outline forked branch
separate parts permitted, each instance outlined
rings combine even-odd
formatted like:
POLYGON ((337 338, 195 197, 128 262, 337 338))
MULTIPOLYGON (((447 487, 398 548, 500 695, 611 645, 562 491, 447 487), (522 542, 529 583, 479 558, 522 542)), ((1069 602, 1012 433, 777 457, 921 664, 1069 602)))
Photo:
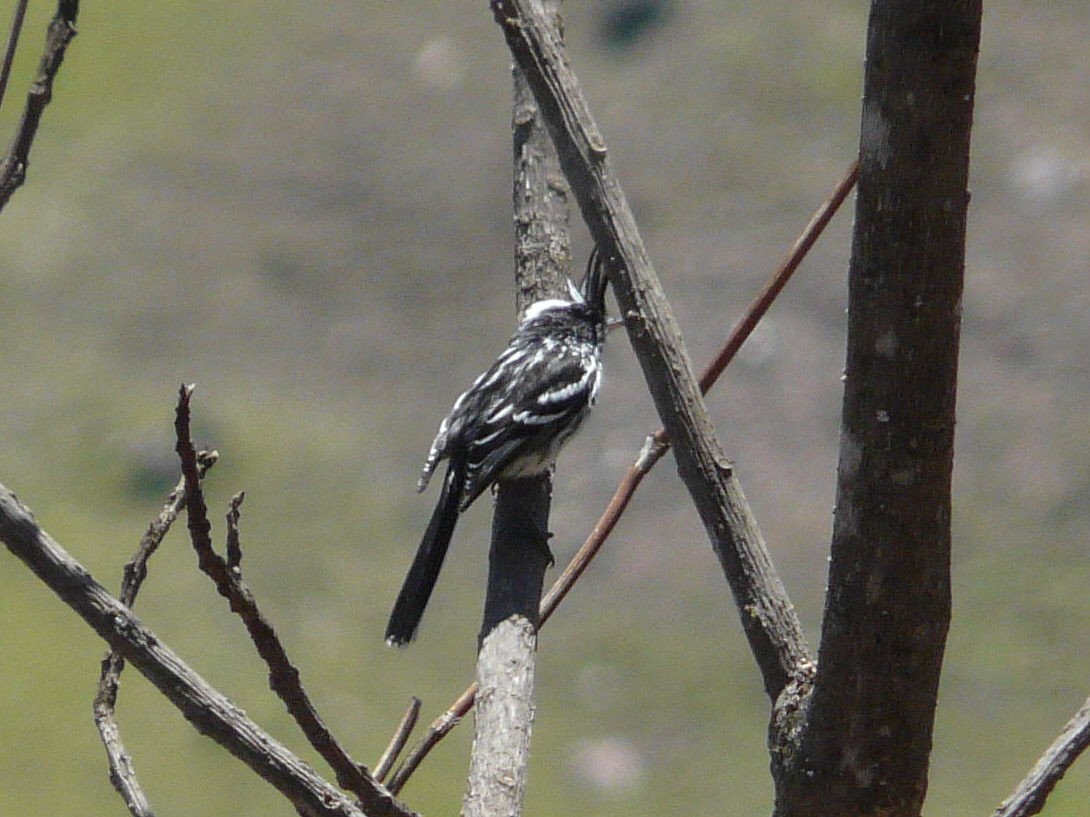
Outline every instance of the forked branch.
POLYGON ((302 685, 298 669, 293 665, 273 627, 262 614, 252 592, 241 578, 241 549, 238 526, 240 510, 244 495, 240 493, 232 499, 228 513, 227 560, 217 554, 212 545, 206 506, 201 489, 196 455, 190 436, 190 399, 194 387, 183 385, 180 390, 176 414, 176 446, 185 479, 188 525, 200 568, 213 580, 219 593, 229 601, 231 610, 239 616, 269 671, 269 683, 312 745, 335 771, 339 785, 357 795, 369 815, 390 815, 406 813, 404 808, 359 764, 354 761, 329 730, 302 685))
MULTIPOLYGON (((222 694, 209 685, 99 583, 76 560, 38 526, 29 510, 6 488, 0 485, 0 540, 102 638, 140 672, 202 733, 221 745, 289 799, 300 813, 309 817, 364 817, 364 813, 346 796, 321 778, 305 763, 248 718, 222 694)), ((413 813, 399 805, 394 813, 407 817, 413 813)))

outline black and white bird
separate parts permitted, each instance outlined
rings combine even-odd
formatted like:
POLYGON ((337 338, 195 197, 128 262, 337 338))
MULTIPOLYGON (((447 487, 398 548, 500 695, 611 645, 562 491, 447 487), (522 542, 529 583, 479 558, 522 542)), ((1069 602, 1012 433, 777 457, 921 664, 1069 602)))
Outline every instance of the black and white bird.
POLYGON ((386 632, 386 644, 403 645, 412 640, 434 587, 459 516, 485 489, 500 479, 527 478, 551 469, 563 444, 573 435, 594 404, 602 380, 601 353, 607 329, 604 300, 607 281, 603 261, 595 250, 580 288, 569 281, 569 299, 547 299, 531 304, 504 352, 456 401, 439 426, 417 486, 423 492, 441 459, 449 460, 440 497, 392 611, 386 632))

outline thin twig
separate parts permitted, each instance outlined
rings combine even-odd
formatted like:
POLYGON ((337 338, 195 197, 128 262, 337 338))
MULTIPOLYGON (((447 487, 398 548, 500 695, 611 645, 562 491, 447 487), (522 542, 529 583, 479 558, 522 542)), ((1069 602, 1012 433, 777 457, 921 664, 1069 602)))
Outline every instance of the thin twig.
POLYGON ((57 11, 48 28, 45 48, 40 61, 36 77, 28 92, 24 111, 11 146, 7 154, 0 163, 0 211, 5 206, 14 192, 25 180, 30 151, 44 110, 52 98, 53 85, 69 44, 76 34, 75 23, 79 7, 78 0, 59 0, 57 11))
MULTIPOLYGON (((97 692, 93 705, 94 720, 107 753, 111 782, 120 794, 133 817, 153 817, 152 809, 138 781, 131 760, 121 739, 116 719, 116 706, 120 677, 124 667, 124 660, 118 652, 111 650, 103 658, 97 692)), ((150 524, 133 556, 125 566, 118 600, 132 609, 143 582, 147 575, 147 563, 162 542, 185 502, 185 482, 183 477, 168 496, 160 513, 150 524)), ((202 451, 197 454, 199 475, 202 479, 217 460, 216 452, 202 451)))
MULTIPOLYGON (((816 211, 779 266, 736 324, 712 362, 703 372, 699 381, 702 393, 707 393, 714 385, 775 300, 847 197, 858 179, 858 163, 854 160, 828 197, 816 211)), ((547 621, 596 555, 616 525, 644 478, 669 449, 669 441, 664 428, 648 436, 635 461, 623 477, 607 506, 584 543, 572 558, 543 599, 539 627, 547 621)), ((439 743, 472 708, 477 690, 476 682, 467 688, 432 725, 410 754, 391 782, 389 790, 396 795, 433 747, 439 743)))
MULTIPOLYGON (((335 787, 323 780, 308 766, 206 682, 129 610, 93 579, 89 572, 38 526, 29 510, 7 489, 0 484, 0 540, 103 639, 146 677, 200 733, 213 739, 288 798, 302 814, 312 817, 363 817, 363 812, 335 787)), ((390 813, 408 817, 413 813, 394 800, 390 813)), ((382 812, 370 811, 368 817, 382 812)))
POLYGON ((237 537, 237 526, 241 493, 232 500, 228 527, 233 527, 235 568, 231 567, 212 547, 207 510, 197 477, 195 456, 189 429, 189 404, 194 386, 183 385, 180 390, 176 416, 177 449, 186 479, 188 525, 200 569, 211 578, 220 594, 229 601, 230 608, 243 622, 259 654, 268 667, 270 684, 311 744, 333 769, 339 784, 356 795, 370 816, 404 813, 403 809, 378 782, 374 780, 363 766, 355 762, 327 728, 302 685, 298 669, 293 665, 274 630, 261 613, 251 591, 243 581, 237 563, 241 561, 241 552, 237 537))
POLYGON ((388 745, 376 764, 372 776, 381 783, 387 776, 403 750, 418 720, 421 707, 421 700, 413 695, 409 704, 388 745))
POLYGON ((1090 699, 1088 699, 1064 728, 1057 738, 1041 757, 1028 775, 994 813, 992 817, 1031 817, 1042 810, 1051 791, 1081 754, 1090 746, 1090 699))
POLYGON ((413 749, 390 781, 388 788, 392 795, 397 796, 409 778, 428 754, 461 720, 472 708, 478 688, 474 681, 449 708, 431 723, 425 735, 413 749))
MULTIPOLYGON (((769 309, 854 187, 858 177, 858 160, 853 160, 844 175, 814 214, 781 263, 732 329, 730 334, 713 360, 700 375, 699 384, 701 394, 706 394, 715 384, 769 309)), ((643 479, 669 449, 670 443, 665 428, 660 428, 648 437, 635 461, 623 478, 603 513, 585 542, 545 596, 541 614, 542 623, 549 617, 590 563, 620 518, 643 479)))
POLYGON ((776 299, 854 187, 858 179, 859 169, 858 160, 853 160, 838 183, 815 212, 775 272, 750 305, 713 361, 700 376, 699 386, 702 393, 706 393, 717 380, 776 299))
POLYGON ((2 65, 0 65, 0 109, 2 109, 4 99, 25 15, 29 0, 19 0, 16 5, 13 16, 12 24, 4 53, 2 65))

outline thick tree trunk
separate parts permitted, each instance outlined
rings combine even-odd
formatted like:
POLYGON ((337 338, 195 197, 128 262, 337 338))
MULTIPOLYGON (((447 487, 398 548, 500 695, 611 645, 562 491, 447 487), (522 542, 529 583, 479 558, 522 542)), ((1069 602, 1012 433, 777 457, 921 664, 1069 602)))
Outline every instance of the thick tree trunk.
POLYGON ((917 817, 925 796, 937 690, 950 612, 950 484, 953 455, 956 383, 964 257, 970 134, 981 11, 981 1, 874 0, 869 23, 860 148, 860 176, 849 286, 849 336, 831 565, 817 674, 811 698, 799 712, 795 743, 777 755, 777 814, 781 817, 871 815, 917 817))

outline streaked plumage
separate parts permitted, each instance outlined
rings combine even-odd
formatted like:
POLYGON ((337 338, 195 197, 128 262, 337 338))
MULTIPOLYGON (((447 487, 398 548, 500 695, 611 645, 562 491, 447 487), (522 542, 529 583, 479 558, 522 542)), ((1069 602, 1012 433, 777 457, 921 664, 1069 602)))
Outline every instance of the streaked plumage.
POLYGON ((606 281, 602 262, 596 251, 591 257, 585 279, 579 289, 569 284, 571 300, 550 299, 531 304, 507 347, 456 401, 439 427, 418 483, 418 490, 423 492, 440 460, 449 460, 441 495, 392 612, 386 634, 387 643, 400 645, 412 640, 439 573, 459 514, 496 480, 535 476, 551 468, 563 444, 573 435, 593 405, 601 383, 601 351, 606 332, 604 300, 606 281))

